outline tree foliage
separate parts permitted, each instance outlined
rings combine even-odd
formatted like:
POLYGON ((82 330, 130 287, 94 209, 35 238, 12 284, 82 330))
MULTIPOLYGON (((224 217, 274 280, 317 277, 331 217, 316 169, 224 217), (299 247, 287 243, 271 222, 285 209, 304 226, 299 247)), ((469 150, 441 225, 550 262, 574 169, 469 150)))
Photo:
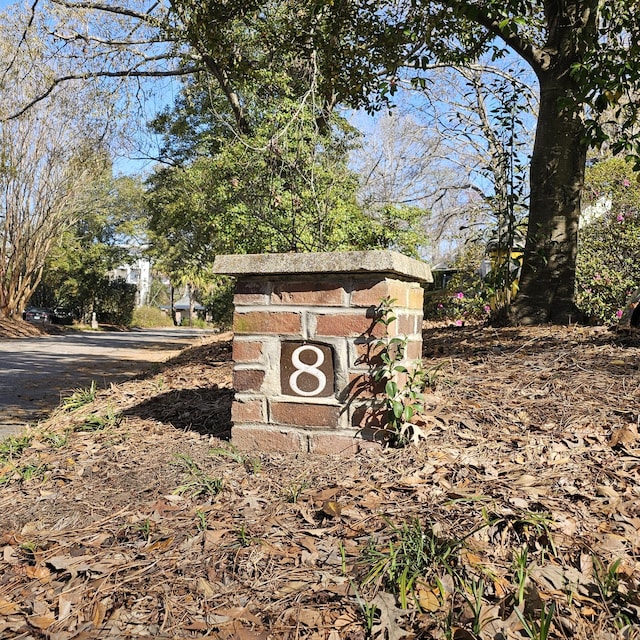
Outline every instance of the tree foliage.
POLYGON ((377 0, 355 3, 278 0, 229 0, 223 3, 183 0, 165 4, 132 0, 120 7, 90 1, 53 0, 58 27, 51 30, 52 38, 65 44, 61 49, 92 64, 85 76, 124 77, 128 67, 131 77, 205 71, 215 80, 231 111, 225 118, 243 137, 258 131, 256 99, 270 94, 265 81, 282 72, 288 83, 273 83, 275 93, 294 99, 303 108, 313 97, 313 108, 309 115, 321 129, 329 126, 331 113, 339 103, 375 110, 390 100, 403 78, 428 88, 430 71, 434 65, 464 65, 482 60, 501 61, 509 51, 527 62, 539 82, 539 118, 531 163, 529 222, 519 294, 516 300, 516 319, 523 322, 565 321, 575 314, 574 289, 579 212, 588 146, 608 146, 616 152, 632 151, 638 143, 637 113, 640 66, 635 63, 640 45, 640 14, 636 0, 402 0, 395 2, 377 0), (91 21, 98 15, 115 17, 110 32, 106 22, 91 21), (176 62, 170 70, 158 67, 161 58, 176 62), (81 52, 83 47, 91 51, 90 57, 81 52))
MULTIPOLYGON (((624 149, 635 143, 636 102, 631 99, 640 82, 640 69, 632 62, 640 37, 640 18, 634 4, 619 0, 607 4, 592 0, 554 1, 530 0, 435 0, 403 3, 369 2, 363 4, 304 2, 294 14, 302 35, 284 43, 304 60, 312 60, 320 72, 319 93, 358 106, 375 107, 378 99, 391 96, 401 73, 426 86, 426 78, 420 73, 436 64, 464 64, 486 56, 499 60, 508 49, 521 57, 534 70, 540 86, 540 109, 531 165, 529 227, 516 313, 521 322, 566 321, 574 312, 574 289, 578 223, 588 144, 601 145, 612 133, 621 137, 610 140, 614 149, 624 149), (615 131, 605 125, 603 118, 611 114, 619 126, 615 131)), ((188 25, 191 42, 204 48, 214 36, 216 53, 233 50, 231 35, 239 22, 257 29, 269 1, 250 4, 232 2, 180 17, 188 25)), ((252 71, 252 61, 261 69, 261 61, 253 58, 250 50, 240 50, 245 76, 252 71)), ((200 6, 196 0, 187 6, 200 6)))
POLYGON ((640 186, 637 173, 633 171, 632 165, 620 158, 608 158, 587 169, 585 197, 584 225, 582 229, 577 265, 577 305, 593 323, 614 324, 621 316, 628 298, 640 285, 640 186))
POLYGON ((110 129, 107 121, 111 105, 110 98, 97 92, 94 87, 80 84, 68 85, 65 91, 53 91, 46 102, 40 102, 17 118, 5 119, 21 101, 27 101, 38 92, 39 86, 54 77, 59 68, 48 57, 46 46, 32 34, 29 46, 25 45, 15 22, 23 15, 11 16, 0 14, 0 61, 3 71, 0 78, 0 315, 11 316, 21 312, 40 281, 47 257, 54 246, 79 216, 85 194, 104 167, 110 129), (77 109, 79 101, 84 109, 77 109))
POLYGON ((358 178, 348 165, 349 153, 358 140, 356 132, 337 114, 323 116, 324 127, 318 125, 318 113, 312 96, 301 105, 288 74, 281 73, 264 75, 264 85, 252 88, 250 117, 251 133, 236 137, 229 127, 230 107, 217 88, 204 83, 187 84, 176 106, 155 119, 154 128, 165 136, 164 157, 166 166, 157 170, 149 179, 153 253, 161 266, 174 280, 194 283, 195 274, 203 276, 217 254, 332 250, 386 246, 392 246, 411 253, 417 251, 421 211, 405 207, 390 207, 367 217, 357 201, 358 178))
MULTIPOLYGON (((140 255, 146 241, 145 196, 142 181, 131 177, 113 177, 109 165, 84 193, 75 223, 67 228, 63 236, 49 254, 40 284, 31 300, 35 304, 52 307, 63 307, 72 312, 76 318, 88 322, 95 311, 102 321, 123 324, 133 308, 129 309, 130 287, 126 287, 121 283, 113 283, 107 274, 118 267, 130 263, 140 255), (117 304, 119 294, 124 294, 122 309, 117 304)), ((135 286, 131 303, 135 304, 135 286)))

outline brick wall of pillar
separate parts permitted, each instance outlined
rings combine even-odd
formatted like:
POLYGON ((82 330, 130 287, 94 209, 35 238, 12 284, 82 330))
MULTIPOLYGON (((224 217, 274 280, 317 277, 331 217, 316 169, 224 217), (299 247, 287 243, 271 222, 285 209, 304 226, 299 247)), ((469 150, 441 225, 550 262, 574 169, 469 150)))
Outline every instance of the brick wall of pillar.
POLYGON ((385 327, 377 321, 376 310, 384 298, 393 299, 393 314, 397 318, 387 329, 389 337, 402 336, 408 339, 404 363, 409 369, 421 357, 423 290, 417 282, 405 281, 390 274, 314 274, 303 276, 249 276, 239 278, 235 289, 234 339, 233 348, 235 397, 232 409, 232 442, 241 449, 250 449, 328 453, 354 452, 364 447, 375 446, 376 434, 384 424, 382 391, 372 378, 373 369, 380 364, 375 342, 385 335, 385 327), (331 394, 323 397, 300 397, 283 393, 281 365, 282 344, 289 341, 329 346, 333 354, 334 383, 331 394))

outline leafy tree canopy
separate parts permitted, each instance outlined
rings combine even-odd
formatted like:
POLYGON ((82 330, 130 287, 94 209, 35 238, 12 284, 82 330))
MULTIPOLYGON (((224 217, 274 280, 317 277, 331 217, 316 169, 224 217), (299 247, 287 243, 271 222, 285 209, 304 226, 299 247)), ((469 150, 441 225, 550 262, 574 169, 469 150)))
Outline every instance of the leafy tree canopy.
POLYGON ((201 280, 216 254, 332 250, 392 245, 403 251, 415 252, 419 244, 419 218, 425 211, 398 208, 377 212, 375 217, 365 215, 356 198, 358 179, 348 166, 349 152, 358 142, 357 133, 337 114, 326 114, 320 127, 313 95, 301 104, 286 73, 264 74, 264 85, 253 86, 247 120, 251 125, 251 133, 238 137, 230 127, 231 108, 217 87, 202 81, 187 83, 177 103, 154 120, 153 128, 164 137, 163 152, 166 166, 158 169, 149 179, 152 241, 153 251, 160 268, 171 275, 175 282, 194 282, 197 275, 201 280))
POLYGON ((637 102, 633 99, 640 86, 640 66, 635 63, 640 41, 640 14, 637 2, 585 0, 411 0, 403 2, 326 3, 312 0, 291 6, 286 2, 247 2, 206 3, 192 0, 171 5, 195 51, 199 52, 216 75, 212 61, 229 72, 224 79, 227 87, 260 73, 273 62, 262 48, 237 46, 238 29, 256 34, 256 40, 273 43, 274 56, 293 55, 312 70, 325 108, 341 102, 374 109, 391 97, 401 77, 426 86, 429 80, 422 72, 440 64, 465 64, 488 56, 497 61, 511 50, 528 63, 538 78, 540 93, 539 121, 531 165, 530 214, 520 291, 516 301, 516 318, 523 322, 565 321, 575 316, 574 291, 578 224, 587 148, 607 143, 616 151, 631 150, 637 143, 637 102), (278 38, 264 31, 267 24, 278 24, 278 38), (270 23, 269 16, 279 15, 277 23, 270 23))
MULTIPOLYGON (((640 45, 640 12, 637 0, 413 0, 327 3, 321 0, 228 0, 224 2, 181 0, 169 4, 132 1, 117 7, 90 0, 51 0, 57 9, 50 16, 62 26, 50 29, 51 37, 65 43, 58 51, 74 53, 92 67, 86 76, 130 77, 208 71, 228 105, 224 118, 241 136, 266 135, 260 124, 260 113, 283 97, 294 101, 320 129, 331 126, 331 113, 340 103, 374 110, 389 102, 400 82, 407 80, 429 88, 428 71, 435 66, 504 59, 506 52, 518 54, 537 75, 540 99, 537 132, 531 162, 529 222, 519 293, 515 302, 516 320, 523 322, 565 321, 575 316, 574 286, 580 204, 588 146, 606 145, 617 152, 633 152, 638 142, 637 112, 640 66, 636 64, 640 45), (114 16, 111 29, 94 26, 89 18, 97 13, 114 16), (172 69, 159 69, 159 61, 171 58, 180 63, 172 69), (89 47, 93 55, 86 55, 83 48, 89 47), (144 50, 142 41, 153 48, 144 50)), ((282 109, 284 129, 296 111, 282 109)))
MULTIPOLYGON (((118 267, 131 262, 140 251, 145 240, 145 197, 142 181, 131 177, 112 177, 110 165, 92 184, 83 195, 76 224, 68 228, 47 259, 42 281, 31 300, 32 304, 54 307, 64 307, 73 312, 77 318, 90 319, 92 311, 101 312, 110 288, 107 273, 118 267)), ((116 301, 109 302, 113 308, 118 300, 115 294, 116 301)), ((128 290, 122 285, 122 291, 128 290)))

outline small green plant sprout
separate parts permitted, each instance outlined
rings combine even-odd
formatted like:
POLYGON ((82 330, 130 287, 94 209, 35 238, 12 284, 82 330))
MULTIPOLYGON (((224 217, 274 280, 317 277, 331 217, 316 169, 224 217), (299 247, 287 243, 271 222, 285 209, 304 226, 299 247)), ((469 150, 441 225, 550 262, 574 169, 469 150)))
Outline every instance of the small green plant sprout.
POLYGON ((548 640, 551 628, 551 624, 555 613, 555 603, 552 601, 548 608, 544 603, 540 613, 540 620, 538 621, 531 618, 526 618, 519 608, 514 608, 514 611, 519 619, 525 633, 530 640, 548 640))
POLYGON ((36 555, 40 549, 38 542, 34 541, 25 541, 19 545, 19 550, 26 559, 32 562, 36 561, 36 555))
POLYGON ((46 465, 42 464, 32 464, 19 467, 17 467, 16 470, 20 477, 21 481, 25 483, 38 478, 42 478, 44 474, 47 469, 46 465))
POLYGON ((202 532, 207 530, 208 526, 207 517, 206 513, 200 509, 196 509, 195 513, 197 521, 196 523, 198 531, 202 532))
POLYGON ((636 604, 638 600, 638 591, 621 578, 621 559, 616 560, 606 566, 595 554, 592 558, 593 566, 593 576, 597 595, 601 600, 605 607, 614 627, 621 630, 627 628, 640 629, 640 615, 636 604))
POLYGON ((245 524, 244 523, 237 528, 235 531, 238 547, 246 547, 250 546, 253 540, 254 540, 245 524))
POLYGON ((479 637, 485 625, 492 621, 492 618, 487 618, 485 607, 483 606, 484 586, 484 581, 481 579, 475 579, 463 590, 463 596, 467 603, 472 614, 471 626, 471 630, 475 637, 479 637))
POLYGON ((223 487, 223 480, 219 478, 212 478, 202 471, 198 465, 188 455, 178 454, 176 456, 179 465, 183 467, 188 472, 190 479, 175 490, 174 493, 180 495, 188 494, 192 497, 209 496, 214 496, 221 492, 223 487))
POLYGON ((310 487, 310 483, 306 478, 301 480, 295 480, 291 482, 288 486, 285 491, 285 498, 288 503, 296 503, 306 489, 310 487))
POLYGON ((74 427, 74 431, 79 432, 89 432, 102 431, 111 428, 116 428, 122 423, 122 415, 114 412, 112 409, 109 409, 105 415, 96 414, 92 414, 86 417, 81 424, 74 427))
POLYGON ((376 314, 377 322, 385 327, 385 335, 373 344, 378 351, 382 365, 376 367, 372 374, 375 382, 385 382, 384 397, 386 420, 386 429, 389 433, 389 443, 395 446, 402 446, 412 441, 416 441, 426 437, 423 431, 410 420, 424 409, 424 392, 427 386, 432 384, 419 362, 410 369, 404 364, 408 338, 399 336, 389 337, 389 327, 396 318, 393 309, 394 300, 387 297, 380 302, 376 314), (405 382, 399 382, 403 377, 405 382))
POLYGON ((621 559, 617 559, 606 568, 603 563, 595 554, 592 558, 594 579, 600 596, 605 602, 609 602, 615 599, 618 595, 619 580, 618 575, 621 563, 621 559))
POLYGON ((218 447, 210 450, 210 454, 214 456, 219 456, 228 458, 244 466, 246 470, 256 476, 261 471, 261 461, 257 458, 251 457, 244 454, 231 444, 226 447, 218 447))
POLYGON ((513 570, 517 585, 516 596, 516 605, 518 606, 522 604, 524 600, 524 595, 526 583, 529 574, 528 565, 528 548, 525 543, 519 550, 515 550, 513 556, 513 570))
POLYGON ((137 531, 144 540, 148 542, 150 540, 152 529, 152 521, 148 518, 147 518, 135 523, 133 528, 137 531))
POLYGON ((63 399, 61 405, 63 410, 70 412, 85 406, 89 404, 95 400, 97 393, 97 389, 95 381, 92 381, 90 387, 85 389, 76 389, 67 397, 63 399))
POLYGON ((29 447, 33 439, 32 436, 11 436, 0 442, 0 463, 5 463, 18 458, 22 455, 23 451, 29 447))
POLYGON ((369 639, 373 637, 373 631, 378 615, 378 609, 375 604, 366 602, 361 596, 357 589, 354 588, 355 599, 363 619, 365 638, 369 639))
POLYGON ((62 433, 56 432, 46 432, 43 436, 43 440, 54 448, 57 449, 61 448, 67 445, 69 440, 69 432, 70 431, 66 430, 62 433))
POLYGON ((402 608, 407 609, 410 601, 420 608, 415 593, 415 588, 418 580, 437 581, 439 572, 444 572, 454 576, 457 559, 455 552, 462 544, 462 540, 447 540, 439 538, 431 527, 423 527, 417 518, 408 523, 404 523, 398 527, 392 525, 393 535, 386 549, 378 550, 372 542, 363 553, 364 562, 370 566, 361 584, 381 583, 390 591, 397 594, 402 608))

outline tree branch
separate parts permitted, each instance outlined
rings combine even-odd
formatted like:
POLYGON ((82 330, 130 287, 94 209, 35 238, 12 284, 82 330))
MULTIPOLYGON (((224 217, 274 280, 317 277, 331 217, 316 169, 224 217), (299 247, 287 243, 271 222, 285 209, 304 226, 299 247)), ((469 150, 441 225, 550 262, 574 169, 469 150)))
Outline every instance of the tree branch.
POLYGON ((506 32, 500 23, 509 16, 494 17, 481 5, 465 0, 443 0, 443 4, 450 8, 459 12, 464 16, 484 27, 492 34, 498 37, 526 61, 537 74, 545 70, 549 62, 549 54, 521 36, 516 27, 512 25, 510 31, 506 32))
POLYGON ((65 0, 50 0, 55 4, 70 9, 83 9, 99 11, 125 16, 137 19, 148 24, 155 26, 162 26, 162 21, 152 17, 150 12, 158 6, 158 2, 153 4, 146 13, 140 13, 126 7, 115 5, 110 5, 99 2, 69 2, 65 0))
POLYGON ((206 70, 202 67, 187 67, 182 69, 166 70, 150 70, 146 71, 142 70, 100 71, 65 75, 54 79, 46 90, 32 99, 17 111, 4 118, 0 119, 0 121, 6 121, 13 120, 20 117, 32 107, 47 98, 54 90, 57 86, 71 81, 104 78, 138 78, 147 77, 151 78, 172 77, 176 77, 192 74, 206 70))

